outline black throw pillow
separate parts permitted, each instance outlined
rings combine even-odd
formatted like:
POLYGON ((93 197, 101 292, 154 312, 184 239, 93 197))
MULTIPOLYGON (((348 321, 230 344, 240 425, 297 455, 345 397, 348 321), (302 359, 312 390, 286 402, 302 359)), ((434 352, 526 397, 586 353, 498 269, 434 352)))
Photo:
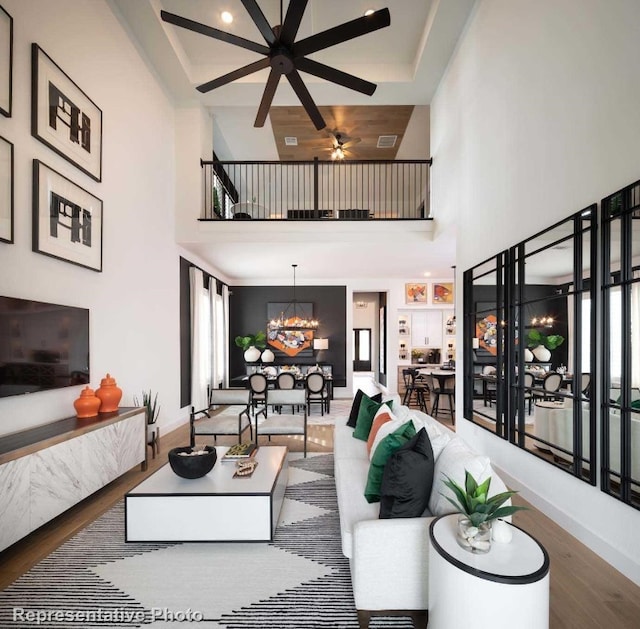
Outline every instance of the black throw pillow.
POLYGON ((390 457, 385 466, 381 485, 380 510, 379 518, 398 518, 421 517, 427 508, 432 488, 434 472, 434 459, 432 447, 426 430, 422 428, 412 439, 401 447, 390 457))
MULTIPOLYGON (((361 400, 364 393, 361 389, 358 389, 354 397, 348 421, 347 420, 347 425, 355 429, 357 421, 361 400)), ((378 403, 382 403, 382 393, 379 393, 371 397, 372 400, 378 403)))

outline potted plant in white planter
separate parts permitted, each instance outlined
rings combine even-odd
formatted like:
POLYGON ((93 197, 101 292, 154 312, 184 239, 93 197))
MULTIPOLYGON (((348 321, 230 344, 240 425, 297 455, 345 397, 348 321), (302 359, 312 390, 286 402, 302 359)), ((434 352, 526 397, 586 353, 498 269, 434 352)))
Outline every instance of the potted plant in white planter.
POLYGON ((561 345, 565 340, 563 336, 556 334, 546 335, 538 330, 535 329, 528 331, 526 339, 527 346, 538 361, 543 362, 549 362, 551 357, 551 352, 561 345))
POLYGON ((235 344, 243 350, 245 362, 251 363, 256 362, 260 359, 261 352, 260 350, 266 348, 266 333, 262 331, 258 331, 255 335, 239 336, 235 337, 235 344))
POLYGON ((506 517, 526 508, 521 506, 501 506, 518 492, 514 491, 507 491, 488 497, 491 480, 491 476, 479 485, 469 472, 465 470, 465 488, 459 485, 448 476, 444 484, 453 491, 456 500, 443 494, 446 499, 460 512, 456 537, 459 545, 469 551, 475 553, 484 553, 489 552, 491 545, 491 530, 492 524, 496 519, 506 517))

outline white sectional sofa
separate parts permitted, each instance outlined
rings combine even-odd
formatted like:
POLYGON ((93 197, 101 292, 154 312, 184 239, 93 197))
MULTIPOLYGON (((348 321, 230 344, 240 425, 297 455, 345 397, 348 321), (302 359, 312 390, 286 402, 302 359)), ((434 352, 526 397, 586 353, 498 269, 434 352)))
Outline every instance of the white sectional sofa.
POLYGON ((400 405, 399 397, 395 396, 394 414, 399 418, 413 421, 416 428, 426 427, 433 448, 435 461, 433 486, 429 502, 429 513, 415 518, 379 519, 380 503, 368 503, 364 496, 369 468, 369 460, 366 442, 353 437, 353 428, 346 425, 347 418, 336 423, 334 437, 335 476, 339 510, 343 553, 350 561, 354 597, 361 628, 366 628, 372 615, 409 615, 413 617, 415 626, 426 626, 428 603, 428 530, 433 517, 454 511, 452 505, 442 496, 441 492, 452 495, 443 483, 443 473, 464 485, 465 470, 469 470, 478 481, 492 476, 490 495, 506 491, 505 485, 492 469, 488 458, 472 451, 461 438, 428 415, 400 405))

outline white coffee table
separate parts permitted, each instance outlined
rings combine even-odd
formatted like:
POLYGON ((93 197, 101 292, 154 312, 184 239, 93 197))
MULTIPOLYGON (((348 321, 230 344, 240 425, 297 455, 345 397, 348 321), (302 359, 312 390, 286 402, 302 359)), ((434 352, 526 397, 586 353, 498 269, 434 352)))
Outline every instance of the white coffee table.
POLYGON ((463 627, 490 627, 494 629, 547 629, 549 625, 549 558, 545 549, 532 537, 520 528, 511 525, 513 540, 507 544, 492 542, 491 550, 485 554, 474 554, 459 546, 455 537, 458 514, 437 517, 430 525, 429 568, 429 629, 459 629, 463 627))
POLYGON ((127 542, 214 541, 271 541, 275 531, 288 479, 287 448, 279 446, 261 446, 255 454, 258 465, 252 476, 247 478, 233 478, 236 468, 235 463, 221 460, 228 447, 216 447, 218 459, 210 473, 199 479, 183 479, 175 474, 168 463, 125 495, 125 538, 127 542))

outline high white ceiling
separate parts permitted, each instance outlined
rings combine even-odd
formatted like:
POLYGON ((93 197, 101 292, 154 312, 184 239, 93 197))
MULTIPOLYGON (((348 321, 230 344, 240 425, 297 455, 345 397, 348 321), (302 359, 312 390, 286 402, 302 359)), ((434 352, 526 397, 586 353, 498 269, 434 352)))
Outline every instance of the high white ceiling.
MULTIPOLYGON (((194 87, 261 58, 259 54, 182 29, 162 21, 159 14, 162 9, 263 44, 263 39, 239 0, 108 0, 177 107, 199 102, 210 108, 214 117, 214 148, 220 159, 275 160, 277 153, 269 118, 261 130, 252 127, 268 74, 264 70, 202 95, 194 87), (220 14, 228 10, 235 18, 231 25, 223 24, 220 14)), ((473 0, 309 0, 296 40, 363 16, 365 9, 389 8, 391 16, 391 26, 311 55, 313 59, 378 84, 376 92, 370 97, 306 74, 302 78, 317 105, 429 105, 474 4, 473 0)), ((319 244, 328 255, 318 255, 319 262, 309 269, 310 277, 318 277, 379 278, 382 266, 389 277, 409 277, 431 272, 433 277, 449 277, 455 261, 455 240, 453 234, 439 234, 436 228, 434 238, 404 238, 396 231, 389 236, 384 252, 384 265, 380 264, 380 250, 368 250, 360 244, 328 238, 319 244)), ((231 278, 240 281, 259 281, 272 277, 263 265, 246 265, 246 237, 244 242, 212 243, 210 247, 201 243, 191 249, 231 278)), ((397 158, 427 158, 428 128, 422 134, 408 133, 397 158)), ((292 239, 286 246, 287 265, 282 270, 282 277, 287 277, 290 262, 302 263, 309 246, 292 239)), ((280 0, 257 0, 270 25, 280 24, 280 0)), ((286 81, 280 81, 273 105, 300 105, 298 100, 286 81)), ((424 118, 425 107, 418 107, 415 114, 424 118)), ((438 208, 431 208, 437 221, 438 208)), ((284 0, 285 14, 289 2, 284 0)))

